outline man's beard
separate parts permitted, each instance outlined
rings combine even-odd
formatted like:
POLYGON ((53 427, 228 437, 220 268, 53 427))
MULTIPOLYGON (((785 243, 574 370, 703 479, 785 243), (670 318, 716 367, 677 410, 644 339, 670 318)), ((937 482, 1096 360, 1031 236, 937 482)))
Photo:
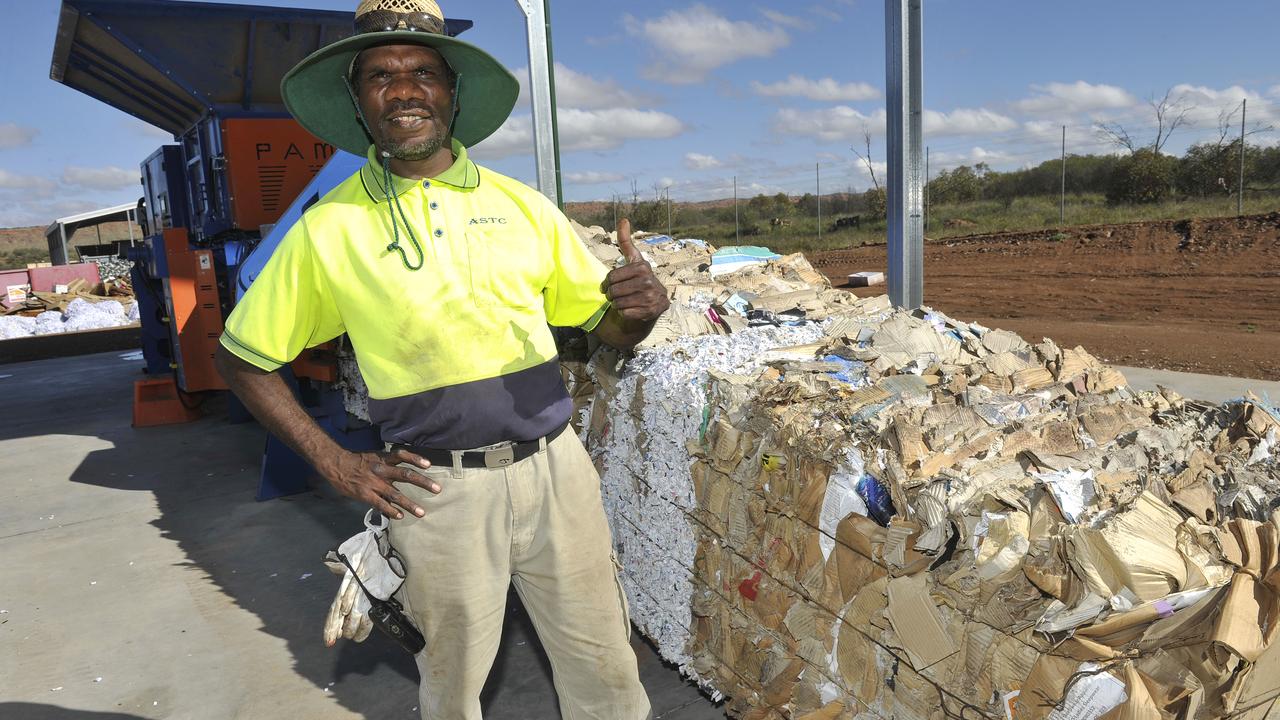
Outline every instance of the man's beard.
POLYGON ((386 151, 394 158, 404 161, 419 161, 428 159, 438 152, 445 145, 446 135, 444 131, 440 131, 426 139, 418 142, 399 143, 384 138, 379 148, 386 151))

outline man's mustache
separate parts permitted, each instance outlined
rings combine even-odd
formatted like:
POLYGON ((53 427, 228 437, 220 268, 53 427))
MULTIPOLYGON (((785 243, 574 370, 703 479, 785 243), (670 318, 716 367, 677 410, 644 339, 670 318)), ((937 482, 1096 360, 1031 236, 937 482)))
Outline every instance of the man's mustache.
POLYGON ((381 119, 385 121, 399 114, 411 112, 422 115, 429 118, 435 114, 423 103, 412 101, 403 101, 393 103, 383 115, 381 119))

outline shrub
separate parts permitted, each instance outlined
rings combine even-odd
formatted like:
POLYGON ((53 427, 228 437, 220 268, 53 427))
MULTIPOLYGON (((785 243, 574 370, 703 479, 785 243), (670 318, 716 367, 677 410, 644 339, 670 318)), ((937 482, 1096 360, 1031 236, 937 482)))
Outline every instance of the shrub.
POLYGON ((1177 165, 1177 158, 1164 155, 1150 149, 1142 149, 1120 160, 1113 170, 1107 193, 1107 201, 1109 205, 1130 204, 1147 204, 1161 202, 1170 196, 1177 165))

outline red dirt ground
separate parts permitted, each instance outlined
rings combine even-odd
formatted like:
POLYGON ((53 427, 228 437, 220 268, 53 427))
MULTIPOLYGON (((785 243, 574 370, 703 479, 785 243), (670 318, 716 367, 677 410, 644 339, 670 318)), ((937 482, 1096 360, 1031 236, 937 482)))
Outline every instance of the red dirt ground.
MULTIPOLYGON (((971 236, 927 242, 925 252, 925 303, 958 319, 1011 330, 1032 341, 1049 336, 1063 346, 1082 345, 1101 358, 1116 364, 1280 381, 1280 212, 1256 216, 1151 222, 971 236)), ((808 254, 809 261, 841 287, 851 272, 887 269, 885 245, 808 254)), ((886 286, 851 290, 862 296, 887 292, 886 286)))

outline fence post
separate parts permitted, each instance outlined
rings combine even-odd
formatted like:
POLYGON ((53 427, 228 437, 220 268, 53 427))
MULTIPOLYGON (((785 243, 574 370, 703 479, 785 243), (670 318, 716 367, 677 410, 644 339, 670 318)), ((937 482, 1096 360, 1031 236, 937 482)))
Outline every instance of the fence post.
POLYGON ((820 181, 820 163, 815 163, 815 184, 817 203, 817 237, 820 242, 822 233, 821 196, 820 181))
POLYGON ((1065 150, 1066 126, 1062 125, 1061 172, 1060 209, 1060 226, 1065 224, 1065 150))
POLYGON ((733 178, 734 210, 735 216, 735 242, 740 244, 739 210, 738 205, 738 197, 736 175, 733 178))
POLYGON ((1242 99, 1242 108, 1239 165, 1238 192, 1237 193, 1237 215, 1243 215, 1244 172, 1245 158, 1245 117, 1247 109, 1247 99, 1242 99))

